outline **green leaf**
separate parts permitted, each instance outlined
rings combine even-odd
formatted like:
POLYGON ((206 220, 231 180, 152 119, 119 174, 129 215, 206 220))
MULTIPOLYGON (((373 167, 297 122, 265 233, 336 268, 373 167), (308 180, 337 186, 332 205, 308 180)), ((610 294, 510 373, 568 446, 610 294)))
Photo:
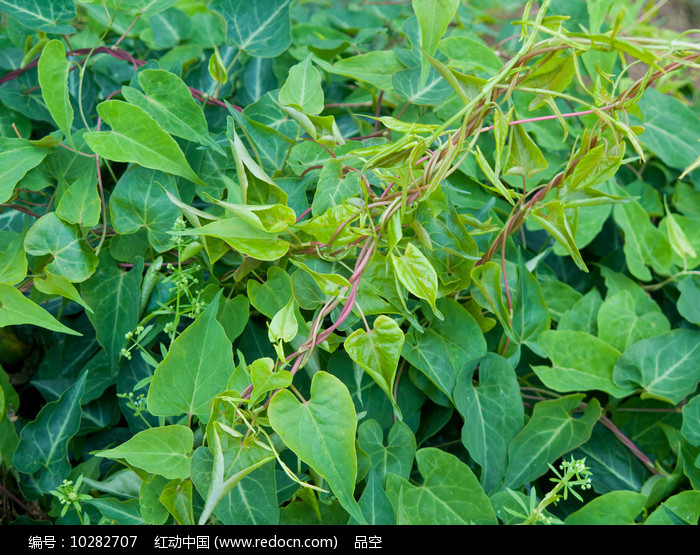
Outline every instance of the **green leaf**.
POLYGON ((76 16, 76 8, 73 0, 0 0, 0 10, 13 18, 26 27, 47 33, 56 34, 73 34, 76 30, 71 26, 64 23, 76 16))
POLYGON ((340 207, 345 199, 358 195, 360 191, 360 184, 357 172, 353 172, 347 176, 343 178, 343 165, 341 161, 334 158, 327 161, 322 168, 315 191, 312 203, 312 211, 315 216, 321 216, 329 209, 342 210, 340 207))
POLYGON ((118 524, 125 525, 143 525, 145 522, 141 515, 139 503, 137 499, 132 499, 125 501, 121 501, 115 498, 104 496, 87 501, 90 506, 97 508, 104 517, 118 524))
POLYGON ((271 342, 276 343, 281 340, 288 344, 296 337, 298 330, 298 325, 296 315, 297 304, 292 297, 287 305, 278 311, 271 320, 268 329, 268 335, 271 342))
POLYGON ((208 499, 212 496, 219 499, 212 513, 225 525, 270 525, 277 524, 279 520, 279 511, 276 488, 275 464, 265 464, 270 461, 271 452, 252 442, 233 442, 220 452, 224 457, 219 467, 215 461, 215 457, 207 447, 200 447, 194 453, 191 470, 192 479, 198 491, 203 498, 208 499), (219 480, 214 478, 218 471, 219 480))
POLYGON ((597 315, 603 300, 598 290, 594 288, 573 303, 570 309, 563 313, 559 319, 557 330, 567 330, 582 331, 592 335, 597 335, 598 330, 597 323, 597 315))
MULTIPOLYGON (((670 95, 663 94, 654 89, 648 89, 644 93, 638 104, 643 116, 641 123, 646 131, 639 138, 651 151, 670 167, 682 170, 691 165, 697 157, 697 141, 700 134, 700 122, 694 112, 680 101, 670 95)), ((632 124, 637 124, 637 118, 631 118, 632 124)))
POLYGON ((16 469, 24 473, 34 473, 41 470, 38 485, 42 492, 47 493, 59 485, 67 478, 71 470, 71 465, 68 458, 68 442, 79 430, 82 413, 80 401, 84 391, 87 373, 82 373, 72 386, 64 392, 58 400, 47 404, 41 409, 35 419, 24 426, 20 434, 20 441, 12 460, 16 469))
POLYGON ((146 228, 150 245, 159 253, 173 248, 173 237, 170 232, 181 213, 178 207, 171 202, 166 191, 175 191, 175 181, 173 177, 158 171, 138 166, 131 166, 121 176, 111 194, 109 204, 112 225, 118 234, 130 234, 146 228))
POLYGON ((392 85, 396 91, 405 96, 411 105, 423 105, 436 106, 444 102, 452 92, 452 87, 433 67, 430 66, 424 79, 421 68, 412 68, 399 71, 393 74, 392 79, 392 85))
POLYGON ((454 17, 460 4, 459 0, 412 0, 412 6, 418 20, 421 32, 421 47, 428 55, 433 56, 437 50, 438 44, 443 36, 449 24, 454 17))
POLYGON ((690 322, 696 324, 700 324, 700 280, 695 276, 687 276, 678 282, 678 288, 680 295, 677 301, 677 308, 681 316, 690 322))
POLYGON ((26 253, 38 256, 49 254, 53 256, 52 260, 45 269, 74 283, 83 282, 93 274, 97 266, 98 260, 94 253, 87 245, 76 227, 65 224, 54 212, 50 212, 36 221, 25 237, 24 244, 26 253))
POLYGON ((520 252, 518 269, 519 281, 517 294, 515 294, 512 322, 513 333, 520 343, 536 338, 541 332, 550 328, 551 320, 544 296, 535 276, 528 271, 520 252))
POLYGON ((497 56, 491 48, 482 42, 477 41, 473 37, 459 36, 450 36, 439 41, 438 48, 442 53, 450 59, 450 65, 463 72, 471 72, 475 69, 479 69, 487 72, 493 74, 500 70, 503 64, 501 59, 497 56))
POLYGON ((194 525, 195 521, 193 507, 193 483, 189 480, 173 479, 164 487, 160 497, 160 501, 168 510, 173 516, 178 524, 183 525, 194 525))
POLYGON ((700 446, 700 396, 696 396, 683 406, 682 412, 683 416, 683 423, 681 429, 683 435, 691 445, 700 446))
POLYGON ((548 469, 548 463, 552 463, 564 454, 585 442, 590 436, 593 426, 602 414, 600 403, 594 398, 587 405, 581 416, 574 416, 573 412, 580 407, 584 394, 567 395, 553 401, 543 401, 536 404, 532 416, 523 429, 511 442, 508 450, 509 456, 508 470, 502 486, 514 489, 543 475, 548 469))
MULTIPOLYGON (((367 332, 363 329, 358 329, 345 339, 344 347, 349 356, 364 370, 368 373, 381 388, 393 403, 393 388, 404 338, 403 332, 397 323, 391 318, 381 314, 375 320, 371 331, 367 332)), ((397 405, 394 410, 398 410, 397 405)))
POLYGON ((163 11, 171 7, 177 3, 177 0, 123 0, 120 6, 123 10, 140 14, 149 15, 154 15, 163 11))
POLYGON ((390 90, 392 86, 391 77, 395 72, 405 69, 393 50, 376 50, 342 59, 332 65, 326 64, 320 66, 330 73, 342 75, 370 84, 381 90, 390 90))
POLYGON ((479 525, 496 524, 497 520, 490 502, 472 471, 455 456, 436 448, 423 448, 416 453, 416 459, 419 470, 424 479, 422 486, 416 486, 392 474, 388 477, 387 491, 396 511, 399 524, 424 525, 458 525, 475 524, 479 525))
POLYGON ((613 209, 614 220, 621 229, 624 235, 624 244, 623 249, 629 272, 635 277, 643 281, 649 281, 653 278, 647 266, 651 266, 656 273, 665 274, 670 270, 672 249, 665 234, 651 223, 649 215, 639 202, 632 201, 622 204, 616 204, 613 209))
POLYGON ((473 295, 475 300, 484 308, 490 311, 496 316, 506 332, 512 336, 512 319, 510 311, 506 305, 506 298, 502 291, 503 273, 500 265, 494 262, 485 262, 487 263, 474 267, 471 273, 471 276, 476 289, 473 289, 473 295))
MULTIPOLYGON (((382 488, 379 480, 374 469, 370 469, 366 482, 365 488, 358 502, 358 504, 366 520, 367 524, 374 525, 392 525, 396 523, 396 519, 392 505, 387 495, 382 488)), ((352 519, 348 524, 353 525, 360 524, 352 519)))
POLYGON ((522 125, 512 125, 504 169, 506 175, 519 175, 527 178, 547 169, 548 164, 541 151, 527 133, 522 125))
POLYGON ((537 375, 549 388, 562 392, 592 390, 604 391, 617 398, 621 398, 633 392, 634 388, 617 386, 613 379, 613 369, 620 356, 620 352, 602 340, 582 331, 558 330, 548 330, 539 335, 537 343, 552 362, 552 367, 540 366, 531 367, 537 375))
POLYGON ((505 477, 508 461, 508 444, 522 428, 524 421, 523 404, 515 371, 505 359, 494 353, 489 353, 484 358, 472 360, 463 367, 457 377, 454 396, 456 408, 464 419, 461 435, 462 442, 472 458, 482 467, 481 484, 488 493, 505 477), (478 384, 473 382, 478 367, 478 384))
POLYGON ((275 372, 275 362, 270 358, 265 357, 254 361, 249 367, 249 371, 254 389, 250 397, 250 403, 255 404, 266 392, 287 388, 292 382, 292 376, 290 371, 281 369, 275 372))
POLYGON ((48 109, 59 128, 67 138, 71 139, 71 128, 73 123, 74 113, 70 100, 68 85, 68 80, 70 65, 66 58, 65 48, 60 40, 51 40, 45 45, 38 63, 38 78, 44 100, 48 109))
POLYGON ((7 326, 25 324, 35 325, 53 331, 75 335, 82 335, 62 324, 57 320, 48 312, 27 298, 19 291, 10 285, 4 283, 0 283, 0 328, 7 326))
POLYGON ((365 519, 353 496, 357 469, 355 446, 356 416, 352 399, 345 385, 336 377, 321 370, 314 375, 311 386, 311 398, 302 404, 289 390, 279 391, 271 400, 268 411, 271 426, 281 437, 285 444, 327 481, 336 496, 344 508, 359 522, 365 524, 365 519))
POLYGON ((97 131, 84 133, 84 138, 89 147, 98 155, 107 159, 119 162, 133 162, 145 167, 162 171, 183 177, 200 185, 205 185, 193 171, 176 141, 158 125, 156 121, 146 112, 137 106, 116 100, 107 100, 98 105, 97 110, 100 117, 111 127, 112 131, 97 131))
POLYGON ((407 480, 412 468, 416 447, 416 440, 412 431, 404 422, 398 421, 393 424, 388 433, 385 444, 384 431, 376 420, 370 419, 362 422, 358 429, 358 441, 361 448, 369 457, 372 470, 375 474, 380 486, 384 485, 389 474, 394 474, 407 480))
POLYGON ((588 269, 582 258, 574 238, 569 220, 565 211, 565 204, 558 200, 554 200, 535 210, 532 215, 535 219, 566 251, 572 258, 580 270, 588 273, 588 269), (547 215, 542 211, 546 207, 547 215))
POLYGON ((227 33, 226 44, 234 45, 251 56, 267 58, 276 57, 287 49, 291 43, 290 20, 290 12, 291 0, 267 0, 263 2, 251 2, 247 0, 214 0, 209 4, 209 9, 221 15, 227 23, 227 33))
POLYGON ((601 494, 619 490, 641 491, 650 474, 649 470, 627 447, 617 440, 611 431, 599 424, 594 427, 590 439, 584 444, 573 452, 572 456, 577 459, 585 459, 586 464, 592 472, 591 485, 596 493, 601 494))
POLYGON ((202 109, 194 100, 187 85, 177 75, 161 69, 146 69, 138 73, 138 81, 144 92, 134 88, 126 86, 122 88, 122 94, 128 102, 141 108, 152 116, 160 125, 162 129, 175 136, 207 146, 223 154, 223 149, 213 141, 209 133, 208 125, 202 109))
POLYGON ((439 319, 443 319, 443 316, 436 305, 437 291, 437 275, 435 270, 423 253, 412 243, 408 243, 405 251, 403 255, 398 256, 391 254, 391 261, 398 279, 408 291, 417 297, 428 301, 435 314, 439 319))
POLYGON ((100 222, 101 208, 101 200, 98 191, 96 174, 93 172, 88 172, 79 178, 71 184, 69 189, 63 194, 56 208, 56 213, 65 223, 74 224, 87 228, 96 226, 100 222))
POLYGON ((644 509, 647 498, 646 494, 628 491, 614 491, 601 496, 588 502, 585 506, 571 514, 565 520, 566 525, 628 525, 635 524, 636 519, 644 509))
POLYGON ((178 235, 193 236, 206 236, 217 237, 223 240, 236 250, 259 260, 273 261, 278 259, 286 254, 290 246, 288 242, 279 238, 277 234, 264 231, 257 228, 239 217, 230 217, 222 220, 218 220, 200 227, 177 232, 178 235))
POLYGON ((194 437, 193 433, 188 427, 180 425, 170 425, 145 430, 136 434, 130 439, 117 447, 96 452, 95 456, 118 460, 123 460, 131 466, 149 473, 157 474, 169 479, 185 479, 189 476, 194 437))
POLYGON ((622 353, 630 346, 640 340, 670 331, 670 324, 667 317, 658 309, 642 313, 637 307, 633 296, 629 291, 624 291, 615 295, 609 295, 600 307, 597 319, 599 337, 607 342, 622 353))
POLYGON ((614 368, 613 377, 616 384, 623 387, 639 387, 643 389, 642 398, 654 398, 677 405, 683 398, 694 392, 700 379, 700 332, 689 329, 676 329, 666 333, 642 340, 631 346, 620 358, 614 368))
POLYGON ((451 399, 455 388, 457 376, 467 361, 484 356, 487 351, 486 341, 476 321, 469 312, 453 299, 440 299, 439 307, 446 319, 439 321, 435 321, 421 333, 412 330, 407 336, 401 353, 405 359, 424 374, 446 395, 451 399))
POLYGON ((284 85, 280 89, 278 98, 280 103, 286 105, 291 105, 300 109, 308 114, 320 114, 324 108, 324 96, 321 84, 321 75, 311 62, 311 54, 301 62, 291 67, 284 85))
POLYGON ((23 234, 11 231, 0 231, 0 283, 5 283, 10 285, 14 285, 23 280, 27 273, 27 263, 26 256, 23 245, 23 234))
POLYGON ((112 368, 116 368, 122 348, 126 346, 127 341, 125 334, 134 330, 139 320, 139 286, 141 282, 141 269, 138 264, 130 271, 122 271, 107 250, 103 250, 100 255, 97 270, 91 278, 82 284, 80 290, 85 301, 92 309, 88 316, 95 330, 97 340, 104 350, 112 368))
POLYGON ((288 304, 292 296, 291 282, 291 278, 287 272, 281 268, 276 266, 272 266, 267 270, 266 280, 262 284, 254 280, 247 281, 247 295, 252 306, 270 319, 284 307, 288 304))
POLYGON ((60 295, 77 303, 84 307, 89 312, 93 311, 82 298, 73 284, 65 278, 47 272, 43 276, 34 278, 34 285, 36 289, 47 295, 60 295))
POLYGON ((655 510, 650 514, 644 522, 645 525, 668 525, 684 523, 690 525, 697 525, 700 517, 700 493, 696 490, 688 490, 675 494, 667 499, 655 510))
POLYGON ((223 328, 216 318, 221 291, 207 308, 171 345, 166 357, 157 367, 148 392, 148 409, 152 414, 161 416, 196 415, 202 422, 208 422, 211 412, 210 402, 216 395, 224 390, 235 368, 231 345, 223 328))
POLYGON ((24 177, 27 172, 41 163, 49 151, 43 148, 39 148, 35 146, 29 141, 17 138, 10 138, 0 137, 0 203, 5 203, 11 198, 15 187, 20 180, 24 177))

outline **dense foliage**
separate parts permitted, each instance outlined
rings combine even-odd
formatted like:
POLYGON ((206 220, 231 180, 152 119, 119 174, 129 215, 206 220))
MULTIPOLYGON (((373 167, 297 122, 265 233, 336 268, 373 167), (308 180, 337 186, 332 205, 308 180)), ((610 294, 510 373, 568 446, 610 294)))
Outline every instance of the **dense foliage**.
POLYGON ((353 1, 349 0, 0 0, 0 420, 3 522, 227 524, 697 523, 700 509, 700 172, 698 168, 699 112, 693 71, 700 68, 698 34, 665 31, 652 3, 639 0, 474 0, 353 1))

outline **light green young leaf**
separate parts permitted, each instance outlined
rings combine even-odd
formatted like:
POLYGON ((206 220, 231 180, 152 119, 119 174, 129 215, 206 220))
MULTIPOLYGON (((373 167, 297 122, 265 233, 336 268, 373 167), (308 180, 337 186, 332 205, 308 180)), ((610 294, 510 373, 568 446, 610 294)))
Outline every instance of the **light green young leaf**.
POLYGON ((541 151, 525 130, 523 125, 512 125, 504 169, 506 175, 518 175, 526 177, 531 177, 547 168, 548 164, 541 151))
POLYGON ((551 200, 547 204, 541 208, 536 209, 532 214, 536 221, 561 245, 565 248, 576 264, 578 268, 587 273, 588 269, 582 257, 576 244, 566 212, 564 203, 558 200, 551 200), (545 206, 547 210, 547 214, 542 210, 545 206))
POLYGON ((143 430, 124 443, 114 448, 95 452, 96 456, 117 460, 123 460, 130 465, 149 473, 157 474, 169 479, 185 479, 189 476, 194 437, 193 432, 188 427, 180 425, 171 425, 143 430))
POLYGON ((87 172, 71 184, 69 189, 63 194, 56 208, 56 214, 64 221, 70 224, 75 224, 87 228, 95 226, 99 223, 101 212, 101 202, 97 185, 97 178, 94 172, 87 172))
POLYGON ((292 374, 287 370, 281 370, 275 371, 275 362, 270 358, 265 357, 254 361, 249 365, 249 371, 254 389, 250 398, 251 403, 255 404, 265 393, 279 389, 286 389, 292 382, 292 374))
POLYGON ((281 104, 294 106, 309 114, 318 114, 322 112, 324 107, 324 96, 321 84, 321 75, 311 62, 311 54, 301 62, 291 67, 286 80, 279 92, 279 101, 281 104))
POLYGON ((157 122, 146 112, 137 106, 119 100, 107 100, 98 105, 97 110, 99 116, 111 127, 111 131, 94 131, 85 133, 84 138, 89 147, 98 155, 107 159, 120 162, 132 162, 148 168, 159 170, 182 177, 200 185, 205 185, 192 169, 175 140, 159 126, 157 122))
POLYGON ((23 234, 18 232, 8 231, 0 231, 0 283, 5 283, 10 285, 14 285, 23 280, 27 273, 27 262, 26 255, 23 244, 23 234))
POLYGON ((479 305, 493 313, 497 317, 507 334, 517 341, 512 330, 512 317, 509 309, 507 305, 502 286, 502 270, 499 264, 495 262, 488 262, 474 268, 471 273, 472 281, 476 288, 474 291, 474 298, 479 305))
POLYGON ((35 146, 29 141, 18 138, 12 138, 0 137, 0 203, 5 203, 11 198, 15 187, 28 171, 40 164, 48 153, 48 149, 40 148, 35 146))
POLYGON ((74 117, 74 112, 70 99, 68 87, 68 77, 71 63, 67 61, 64 45, 61 41, 55 39, 48 42, 44 48, 38 63, 38 77, 43 99, 54 120, 65 136, 71 140, 71 129, 74 117))
POLYGON ((417 297, 428 301, 435 314, 439 319, 444 319, 436 305, 437 295, 437 275, 435 270, 423 253, 412 243, 408 243, 405 251, 403 255, 398 256, 391 254, 391 261, 398 279, 408 291, 417 297))
POLYGON ((63 277, 55 275, 47 271, 45 274, 34 278, 34 286, 43 293, 49 295, 60 295, 77 303, 84 307, 89 312, 93 311, 82 298, 76 288, 70 281, 63 277))
POLYGON ((355 448, 355 434, 357 423, 353 401, 345 385, 336 377, 320 370, 314 375, 311 386, 311 398, 302 404, 289 390, 280 390, 271 400, 268 411, 271 427, 280 435, 283 442, 301 459, 308 464, 326 480, 342 505, 357 521, 364 524, 365 520, 353 494, 357 472, 357 462, 355 448))
POLYGON ((259 260, 274 261, 285 255, 289 248, 289 243, 279 238, 277 234, 263 231, 253 226, 241 218, 235 217, 230 217, 225 219, 216 221, 197 228, 177 232, 177 235, 192 236, 206 236, 217 237, 223 240, 236 250, 259 260))
POLYGON ((394 383, 401 351, 404 341, 404 334, 398 324, 391 317, 381 315, 376 318, 371 331, 367 332, 363 329, 359 329, 354 332, 345 340, 344 347, 349 356, 364 370, 368 373, 381 388, 398 411, 398 406, 395 405, 392 390, 394 383))
POLYGON ((330 73, 343 75, 374 86, 381 90, 390 90, 392 86, 391 77, 395 72, 405 69, 393 50, 374 50, 366 53, 344 58, 333 64, 321 64, 322 68, 330 73))
POLYGON ((271 342, 276 343, 281 340, 287 343, 291 342, 296 336, 298 331, 298 325, 296 317, 296 303, 293 296, 285 306, 277 312, 270 322, 268 330, 268 335, 271 342))

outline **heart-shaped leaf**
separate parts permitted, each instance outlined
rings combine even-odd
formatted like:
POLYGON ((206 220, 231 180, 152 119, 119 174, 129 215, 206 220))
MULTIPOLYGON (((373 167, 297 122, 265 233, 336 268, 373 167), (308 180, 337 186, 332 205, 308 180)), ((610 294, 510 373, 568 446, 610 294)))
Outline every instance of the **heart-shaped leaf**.
POLYGON ((359 329, 352 333, 345 341, 345 349, 349 356, 363 369, 369 374, 382 389, 393 403, 393 395, 392 390, 397 370, 399 358, 404 341, 404 333, 396 322, 388 316, 380 315, 375 320, 373 329, 369 332, 359 329))
POLYGON ((357 472, 357 464, 355 448, 356 415, 352 399, 346 386, 336 377, 320 370, 314 376, 311 387, 311 398, 303 403, 288 390, 279 391, 271 400, 268 411, 271 427, 279 434, 283 441, 296 455, 310 466, 325 479, 344 508, 360 523, 366 523, 353 494, 357 472))

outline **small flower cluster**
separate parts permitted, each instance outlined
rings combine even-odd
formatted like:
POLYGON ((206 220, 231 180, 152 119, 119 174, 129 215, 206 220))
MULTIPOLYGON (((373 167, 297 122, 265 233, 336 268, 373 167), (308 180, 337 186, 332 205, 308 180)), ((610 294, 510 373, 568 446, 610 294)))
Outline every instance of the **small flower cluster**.
POLYGON ((82 523, 87 523, 83 520, 81 502, 92 499, 91 495, 83 494, 79 494, 78 491, 82 483, 83 477, 81 474, 74 485, 72 481, 64 479, 62 485, 57 487, 57 489, 50 492, 53 495, 58 498, 61 505, 64 505, 60 516, 64 516, 70 507, 74 507, 75 508, 82 523))

